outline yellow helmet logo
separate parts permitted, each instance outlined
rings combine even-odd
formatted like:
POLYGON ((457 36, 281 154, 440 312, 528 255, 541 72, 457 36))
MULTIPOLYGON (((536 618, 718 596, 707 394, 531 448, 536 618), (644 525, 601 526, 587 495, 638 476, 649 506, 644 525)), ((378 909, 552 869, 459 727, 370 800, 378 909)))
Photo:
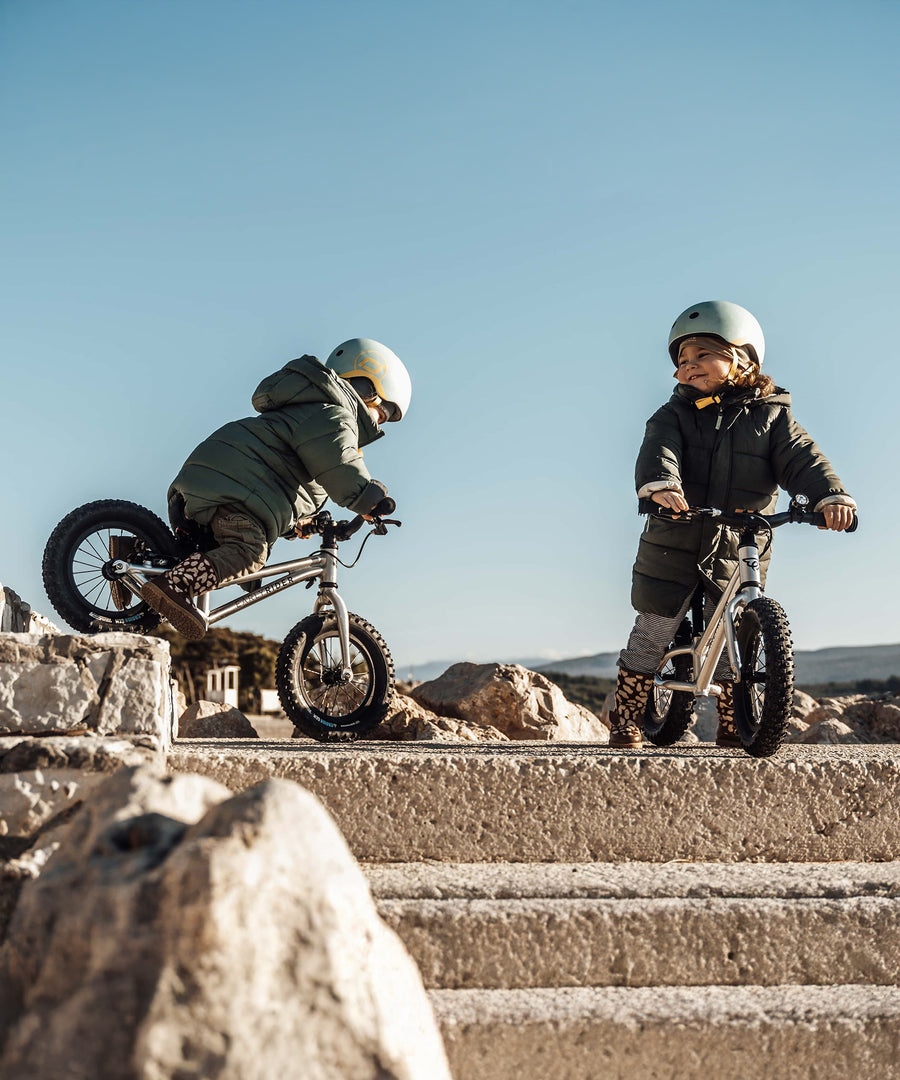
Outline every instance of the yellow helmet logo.
POLYGON ((358 357, 356 363, 356 368, 374 379, 380 379, 387 373, 387 365, 383 362, 362 352, 358 357))

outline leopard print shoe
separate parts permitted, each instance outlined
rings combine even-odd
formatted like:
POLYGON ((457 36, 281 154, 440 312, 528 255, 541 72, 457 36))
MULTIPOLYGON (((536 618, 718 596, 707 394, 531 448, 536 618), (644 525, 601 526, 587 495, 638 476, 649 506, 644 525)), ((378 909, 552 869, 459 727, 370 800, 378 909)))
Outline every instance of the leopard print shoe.
POLYGON ((653 676, 619 667, 615 695, 615 705, 610 714, 611 731, 609 745, 622 748, 639 748, 642 744, 642 735, 641 726, 648 698, 653 682, 653 676))
POLYGON ((734 708, 734 684, 730 682, 722 682, 722 694, 716 698, 716 702, 718 717, 718 723, 715 742, 717 746, 725 748, 740 748, 742 744, 737 729, 734 708))

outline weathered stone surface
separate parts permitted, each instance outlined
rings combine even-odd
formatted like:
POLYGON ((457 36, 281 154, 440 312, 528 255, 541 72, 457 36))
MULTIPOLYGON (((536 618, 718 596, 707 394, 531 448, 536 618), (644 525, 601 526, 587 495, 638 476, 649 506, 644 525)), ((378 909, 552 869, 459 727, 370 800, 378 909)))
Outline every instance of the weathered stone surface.
POLYGON ((462 720, 478 726, 492 726, 512 740, 531 739, 607 743, 610 729, 584 707, 568 702, 559 687, 544 676, 517 665, 460 663, 450 667, 440 678, 415 686, 410 695, 421 705, 438 714, 462 720))
POLYGON ((85 637, 69 635, 0 634, 0 733, 42 733, 83 728, 101 734, 125 733, 153 735, 163 747, 170 743, 173 714, 168 643, 160 639, 120 633, 108 633, 85 637))
POLYGON ((895 1075, 900 1034, 900 1008, 896 988, 860 986, 750 986, 746 987, 548 988, 521 990, 440 990, 430 994, 444 1034, 455 1080, 639 1080, 839 1080, 880 1080, 895 1075))
POLYGON ((0 854, 16 854, 30 844, 35 835, 56 820, 70 813, 116 769, 142 764, 163 771, 164 759, 153 746, 141 746, 131 740, 100 737, 53 737, 29 738, 0 736, 0 854))
POLYGON ((868 723, 868 727, 874 735, 896 741, 900 741, 900 702, 896 699, 882 701, 875 703, 872 718, 868 723))
POLYGON ((628 986, 830 984, 895 985, 900 979, 900 927, 895 916, 900 887, 900 864, 731 865, 626 863, 576 865, 510 864, 372 866, 365 869, 382 917, 400 934, 430 988, 454 989, 621 985, 628 986))
POLYGON ((809 723, 807 729, 793 738, 794 742, 809 744, 858 744, 863 741, 849 725, 844 723, 839 719, 830 717, 809 723))
POLYGON ((366 883, 336 828, 316 800, 295 785, 275 780, 229 799, 218 786, 191 776, 162 780, 136 769, 115 775, 73 821, 43 874, 24 885, 0 958, 0 1073, 7 1080, 70 1075, 70 1063, 77 1061, 80 1075, 114 1080, 197 1076, 209 1080, 247 1080, 302 1075, 310 1080, 450 1080, 444 1053, 418 973, 396 936, 378 920, 366 883), (191 786, 190 811, 176 794, 186 782, 191 786))
POLYGON ((215 702, 201 700, 187 707, 178 720, 177 733, 179 738, 259 738, 258 734, 245 715, 235 708, 215 702))
POLYGON ((390 715, 372 734, 369 738, 408 741, 467 742, 508 741, 508 737, 494 727, 478 725, 461 720, 440 716, 423 707, 415 699, 395 692, 390 715))
POLYGON ((900 757, 893 746, 784 746, 774 758, 760 759, 701 745, 617 752, 596 744, 512 743, 442 747, 399 743, 356 744, 349 747, 224 741, 217 746, 177 744, 168 755, 169 768, 213 776, 237 791, 271 776, 290 777, 323 800, 358 858, 380 862, 404 860, 574 862, 630 860, 663 862, 674 859, 738 861, 810 861, 900 859, 900 757))
POLYGON ((792 714, 804 720, 808 713, 819 706, 817 700, 810 695, 800 690, 795 689, 793 695, 792 714))

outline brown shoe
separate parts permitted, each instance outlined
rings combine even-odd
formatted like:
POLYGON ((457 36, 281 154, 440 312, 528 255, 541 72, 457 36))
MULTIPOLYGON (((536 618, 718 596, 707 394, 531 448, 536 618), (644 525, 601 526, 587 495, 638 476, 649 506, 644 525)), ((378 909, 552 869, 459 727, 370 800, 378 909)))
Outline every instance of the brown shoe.
POLYGON ((199 640, 204 636, 208 628, 208 621, 193 601, 191 597, 177 589, 168 578, 167 574, 156 579, 146 582, 141 589, 141 596, 153 609, 166 618, 173 627, 189 640, 199 640))

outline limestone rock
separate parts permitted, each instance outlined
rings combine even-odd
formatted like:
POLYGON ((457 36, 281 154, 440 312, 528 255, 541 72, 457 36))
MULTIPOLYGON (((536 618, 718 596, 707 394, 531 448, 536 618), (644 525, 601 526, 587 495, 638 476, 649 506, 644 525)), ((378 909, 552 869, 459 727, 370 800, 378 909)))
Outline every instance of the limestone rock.
POLYGON ((828 717, 810 724, 806 730, 790 741, 808 744, 858 744, 863 741, 850 726, 833 717, 828 717))
POLYGON ((900 700, 896 699, 881 701, 874 703, 873 715, 869 725, 872 734, 894 741, 900 741, 900 700))
POLYGON ((85 728, 98 734, 147 734, 157 738, 163 748, 170 744, 173 714, 168 643, 160 639, 122 633, 104 633, 91 636, 0 633, 0 733, 40 733, 85 728))
POLYGON ((810 695, 796 688, 793 693, 792 715, 805 720, 807 715, 818 707, 818 701, 810 695))
POLYGON ((199 1076, 207 1080, 254 1080, 301 1075, 311 1080, 451 1080, 444 1052, 417 969, 394 934, 378 918, 364 878, 334 824, 315 798, 291 782, 273 779, 228 800, 203 781, 190 816, 174 795, 182 777, 167 781, 131 769, 115 775, 71 825, 44 873, 24 886, 0 956, 0 1074, 7 1080, 68 1075, 69 1064, 77 1060, 81 1075, 127 1080, 149 1077, 199 1076), (193 824, 187 824, 207 800, 218 802, 193 824))
POLYGON ((437 679, 415 686, 410 695, 421 705, 442 716, 458 719, 477 726, 495 728, 510 739, 519 740, 526 739, 607 743, 610 732, 600 719, 583 707, 568 701, 558 686, 542 675, 518 665, 457 663, 437 679))
POLYGON ((785 741, 790 742, 796 742, 801 741, 801 737, 809 729, 809 724, 793 713, 789 719, 786 731, 786 736, 785 741))
POLYGON ((220 703, 201 700, 190 705, 180 716, 177 727, 178 738, 194 739, 211 738, 258 738, 258 734, 245 715, 238 710, 220 703))
POLYGON ((475 725, 461 720, 440 716, 421 706, 413 698, 395 692, 389 716, 372 734, 370 738, 409 741, 470 742, 509 741, 507 736, 492 726, 475 725))
POLYGON ((116 769, 141 764, 163 771, 162 756, 152 747, 138 745, 132 740, 95 737, 67 737, 25 738, 20 737, 0 737, 0 857, 18 854, 30 845, 37 834, 53 822, 68 815, 116 769))

